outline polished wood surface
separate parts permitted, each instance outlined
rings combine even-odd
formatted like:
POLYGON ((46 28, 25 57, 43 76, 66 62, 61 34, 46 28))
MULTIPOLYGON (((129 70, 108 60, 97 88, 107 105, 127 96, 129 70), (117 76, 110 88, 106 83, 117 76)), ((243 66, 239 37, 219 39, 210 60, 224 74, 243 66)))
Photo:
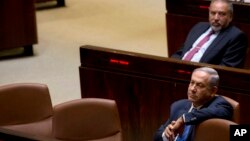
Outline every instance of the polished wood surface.
POLYGON ((8 129, 1 127, 0 128, 0 141, 60 141, 58 140, 53 138, 49 138, 35 135, 32 135, 20 132, 13 130, 8 129))
POLYGON ((32 45, 37 43, 38 42, 37 35, 36 18, 35 11, 34 0, 1 0, 0 3, 0 21, 1 19, 0 26, 0 50, 13 49, 13 48, 24 47, 28 49, 30 51, 32 47, 32 45))
POLYGON ((193 69, 203 66, 209 66, 215 68, 218 72, 221 78, 220 86, 218 94, 221 94, 232 98, 240 102, 240 123, 249 124, 250 122, 250 111, 248 110, 250 98, 250 72, 246 70, 220 66, 189 62, 167 58, 136 53, 129 52, 87 45, 80 48, 81 65, 79 68, 82 98, 87 97, 96 97, 112 99, 116 100, 121 119, 124 140, 129 141, 152 141, 153 135, 157 128, 168 119, 170 106, 173 102, 179 99, 186 98, 187 89, 193 69))
MULTIPOLYGON (((188 33, 193 26, 197 23, 203 21, 208 21, 208 8, 210 3, 209 0, 166 0, 166 20, 168 47, 168 55, 170 56, 178 50, 183 44, 186 38, 188 33)), ((234 8, 234 15, 233 24, 237 26, 239 28, 244 32, 246 33, 248 40, 248 45, 250 45, 250 18, 248 18, 248 13, 250 13, 250 4, 246 4, 234 2, 236 3, 233 4, 234 8)), ((247 57, 245 63, 244 68, 249 69, 250 67, 250 54, 248 50, 247 55, 247 57)))
POLYGON ((35 0, 36 3, 40 3, 47 2, 56 1, 57 2, 57 6, 65 6, 65 0, 35 0))

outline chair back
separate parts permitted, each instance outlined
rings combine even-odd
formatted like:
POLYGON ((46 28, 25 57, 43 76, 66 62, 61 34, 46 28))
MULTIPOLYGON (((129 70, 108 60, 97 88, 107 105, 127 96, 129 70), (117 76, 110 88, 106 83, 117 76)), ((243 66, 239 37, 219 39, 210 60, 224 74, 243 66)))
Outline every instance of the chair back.
POLYGON ((232 121, 233 121, 239 124, 240 122, 240 107, 239 102, 236 101, 226 96, 223 96, 223 98, 227 100, 232 106, 233 108, 233 112, 232 121))
POLYGON ((89 140, 98 141, 122 141, 122 136, 120 119, 116 103, 114 100, 103 99, 97 98, 82 98, 84 99, 79 99, 59 104, 54 107, 53 128, 53 133, 56 138, 61 140, 74 141, 85 141, 89 140))
POLYGON ((194 141, 229 141, 230 139, 230 125, 236 125, 238 124, 229 120, 214 118, 211 119, 209 119, 202 122, 198 125, 197 125, 195 130, 194 141))
POLYGON ((0 111, 1 115, 0 118, 0 126, 9 129, 32 134, 48 136, 52 135, 52 121, 53 109, 51 100, 49 92, 47 85, 35 83, 15 83, 13 84, 8 84, 0 86, 0 111))

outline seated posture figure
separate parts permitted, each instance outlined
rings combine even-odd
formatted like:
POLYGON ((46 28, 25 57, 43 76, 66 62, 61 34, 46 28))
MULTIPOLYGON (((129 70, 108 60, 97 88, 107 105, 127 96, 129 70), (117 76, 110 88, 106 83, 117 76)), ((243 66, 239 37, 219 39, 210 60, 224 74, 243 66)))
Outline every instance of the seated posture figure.
POLYGON ((230 119, 232 118, 233 110, 231 104, 226 101, 223 97, 216 94, 217 90, 218 90, 219 76, 216 70, 206 67, 202 67, 194 70, 192 74, 187 93, 188 99, 184 99, 174 102, 171 106, 170 115, 168 120, 162 125, 160 127, 156 132, 154 137, 154 141, 174 141, 174 140, 178 141, 182 140, 187 141, 192 141, 194 132, 194 127, 201 122, 208 119, 213 118, 230 119))
POLYGON ((227 0, 212 0, 209 9, 209 22, 201 22, 195 25, 190 31, 182 48, 173 54, 170 58, 175 58, 188 61, 207 63, 211 64, 227 66, 232 67, 243 67, 247 49, 248 43, 246 35, 239 29, 231 24, 233 17, 233 7, 231 2, 227 0))

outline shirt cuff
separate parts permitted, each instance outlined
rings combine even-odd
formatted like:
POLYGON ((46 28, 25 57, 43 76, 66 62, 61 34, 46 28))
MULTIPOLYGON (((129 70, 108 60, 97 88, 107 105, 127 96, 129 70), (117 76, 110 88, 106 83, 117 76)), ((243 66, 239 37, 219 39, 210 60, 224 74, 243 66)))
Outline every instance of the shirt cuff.
POLYGON ((167 137, 165 135, 163 131, 162 136, 163 141, 168 141, 167 137))
POLYGON ((185 119, 185 114, 182 115, 183 120, 184 124, 186 120, 185 119))

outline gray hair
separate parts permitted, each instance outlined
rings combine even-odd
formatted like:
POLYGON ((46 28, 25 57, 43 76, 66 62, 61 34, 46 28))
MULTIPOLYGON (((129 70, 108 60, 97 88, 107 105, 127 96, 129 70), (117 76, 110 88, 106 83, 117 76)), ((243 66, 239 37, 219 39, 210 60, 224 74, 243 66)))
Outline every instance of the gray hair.
POLYGON ((215 69, 207 67, 199 67, 201 68, 197 68, 192 72, 200 71, 208 73, 210 75, 209 84, 210 89, 211 88, 215 86, 218 87, 219 85, 219 77, 218 73, 215 69))
POLYGON ((233 10, 234 12, 233 7, 233 3, 229 0, 211 0, 210 6, 213 2, 223 2, 227 4, 228 6, 229 11, 232 17, 233 15, 233 10))

